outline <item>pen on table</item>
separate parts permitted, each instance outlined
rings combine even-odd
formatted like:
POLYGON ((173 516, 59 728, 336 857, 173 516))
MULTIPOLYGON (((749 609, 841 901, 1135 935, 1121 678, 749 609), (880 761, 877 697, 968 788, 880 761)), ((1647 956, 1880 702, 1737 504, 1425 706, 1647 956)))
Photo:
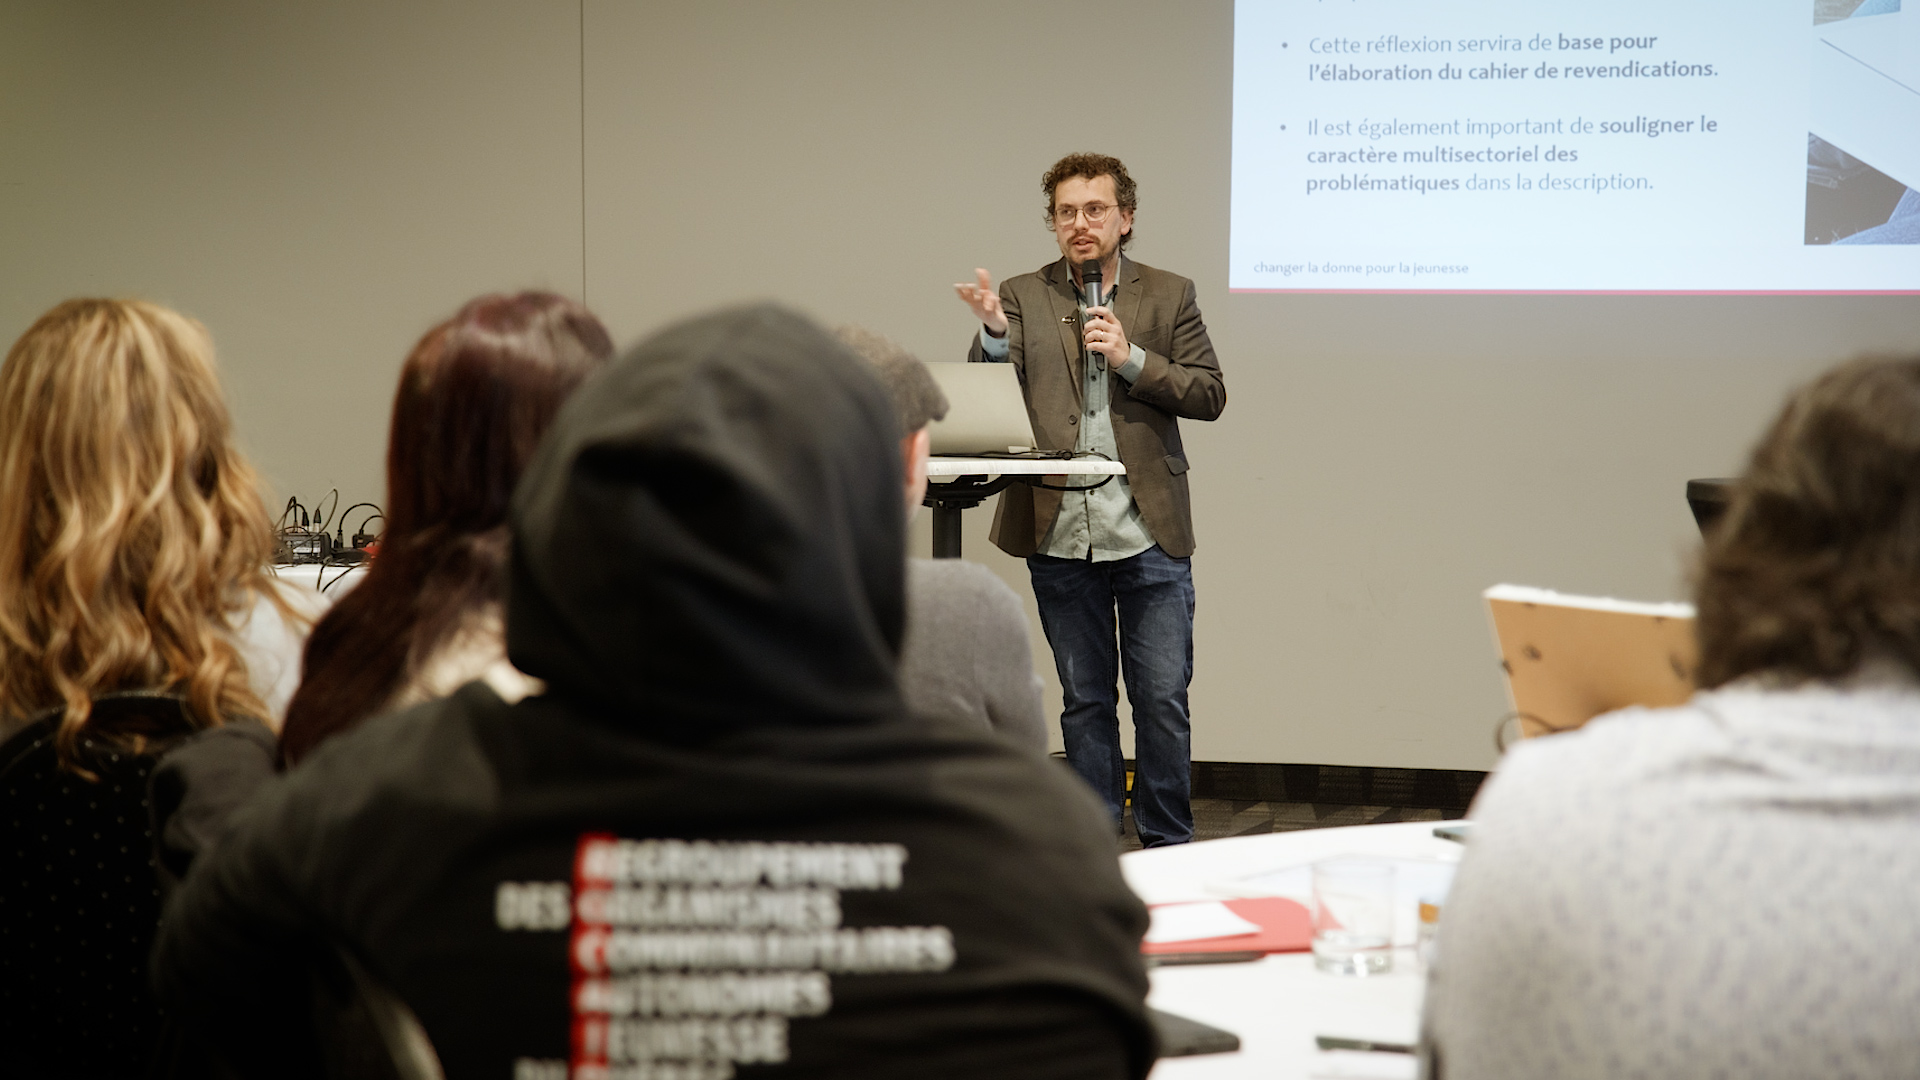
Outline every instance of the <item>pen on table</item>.
POLYGON ((1403 1054, 1413 1054, 1417 1051, 1413 1045, 1320 1035, 1316 1035, 1317 1048, 1324 1051, 1341 1050, 1403 1054))
POLYGON ((1260 951, 1218 951, 1212 952, 1177 953, 1155 954, 1142 957, 1146 967, 1241 963, 1259 960, 1267 954, 1260 951))

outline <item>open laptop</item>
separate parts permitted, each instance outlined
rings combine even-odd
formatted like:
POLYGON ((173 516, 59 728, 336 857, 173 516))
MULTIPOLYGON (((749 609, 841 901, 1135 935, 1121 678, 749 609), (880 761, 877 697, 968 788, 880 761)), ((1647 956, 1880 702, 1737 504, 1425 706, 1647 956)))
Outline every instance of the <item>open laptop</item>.
POLYGON ((948 398, 949 410, 945 419, 930 424, 931 453, 943 456, 976 456, 983 453, 1003 454, 1031 449, 1035 441, 1016 369, 1009 363, 932 362, 925 365, 948 398))

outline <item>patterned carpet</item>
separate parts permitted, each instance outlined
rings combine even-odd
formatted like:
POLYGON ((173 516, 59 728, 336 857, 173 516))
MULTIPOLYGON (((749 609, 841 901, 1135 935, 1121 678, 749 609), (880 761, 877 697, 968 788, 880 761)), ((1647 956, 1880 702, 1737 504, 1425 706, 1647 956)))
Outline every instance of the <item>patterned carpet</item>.
MULTIPOLYGON (((1196 840, 1352 825, 1410 821, 1439 821, 1460 815, 1437 809, 1317 803, 1253 801, 1201 798, 1193 798, 1196 840)), ((1120 843, 1122 851, 1138 850, 1140 845, 1129 811, 1120 843)))

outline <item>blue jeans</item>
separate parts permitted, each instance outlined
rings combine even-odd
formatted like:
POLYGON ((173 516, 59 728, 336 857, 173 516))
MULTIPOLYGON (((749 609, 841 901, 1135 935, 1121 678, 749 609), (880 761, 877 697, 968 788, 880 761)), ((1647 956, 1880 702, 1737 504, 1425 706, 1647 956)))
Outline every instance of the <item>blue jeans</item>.
POLYGON ((1194 597, 1190 559, 1170 557, 1157 547, 1118 561, 1096 562, 1035 555, 1027 559, 1041 620, 1055 659, 1065 700, 1061 723, 1068 763, 1102 798, 1118 823, 1125 794, 1125 765, 1119 737, 1117 679, 1123 672, 1135 730, 1134 817, 1142 843, 1147 847, 1188 842, 1191 838, 1189 686, 1193 668, 1192 636, 1194 597))

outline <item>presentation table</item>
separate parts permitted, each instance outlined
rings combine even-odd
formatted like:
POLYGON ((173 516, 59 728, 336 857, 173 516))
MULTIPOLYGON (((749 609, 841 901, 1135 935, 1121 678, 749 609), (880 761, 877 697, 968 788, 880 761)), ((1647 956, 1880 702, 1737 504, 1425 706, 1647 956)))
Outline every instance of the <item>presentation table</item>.
POLYGON ((959 558, 961 554, 961 514, 1015 482, 1029 483, 1046 478, 1089 477, 1125 475, 1123 463, 1100 459, 1042 459, 939 457, 929 459, 928 474, 930 480, 923 504, 933 509, 933 558, 959 558))
MULTIPOLYGON (((1280 953, 1247 963, 1160 967, 1151 970, 1150 1006, 1233 1032, 1242 1040, 1239 1052, 1160 1060, 1151 1080, 1206 1080, 1261 1077, 1276 1080, 1322 1076, 1414 1076, 1414 1062, 1405 1055, 1321 1053, 1314 1040, 1321 1035, 1403 1044, 1416 1042, 1425 977, 1413 947, 1396 948, 1392 972, 1372 977, 1341 976, 1317 971, 1310 953, 1280 953)), ((1456 864, 1465 848, 1434 836, 1435 821, 1307 830, 1223 839, 1129 853, 1120 858, 1127 884, 1149 905, 1208 900, 1248 894, 1232 887, 1237 881, 1343 854, 1456 864)))

